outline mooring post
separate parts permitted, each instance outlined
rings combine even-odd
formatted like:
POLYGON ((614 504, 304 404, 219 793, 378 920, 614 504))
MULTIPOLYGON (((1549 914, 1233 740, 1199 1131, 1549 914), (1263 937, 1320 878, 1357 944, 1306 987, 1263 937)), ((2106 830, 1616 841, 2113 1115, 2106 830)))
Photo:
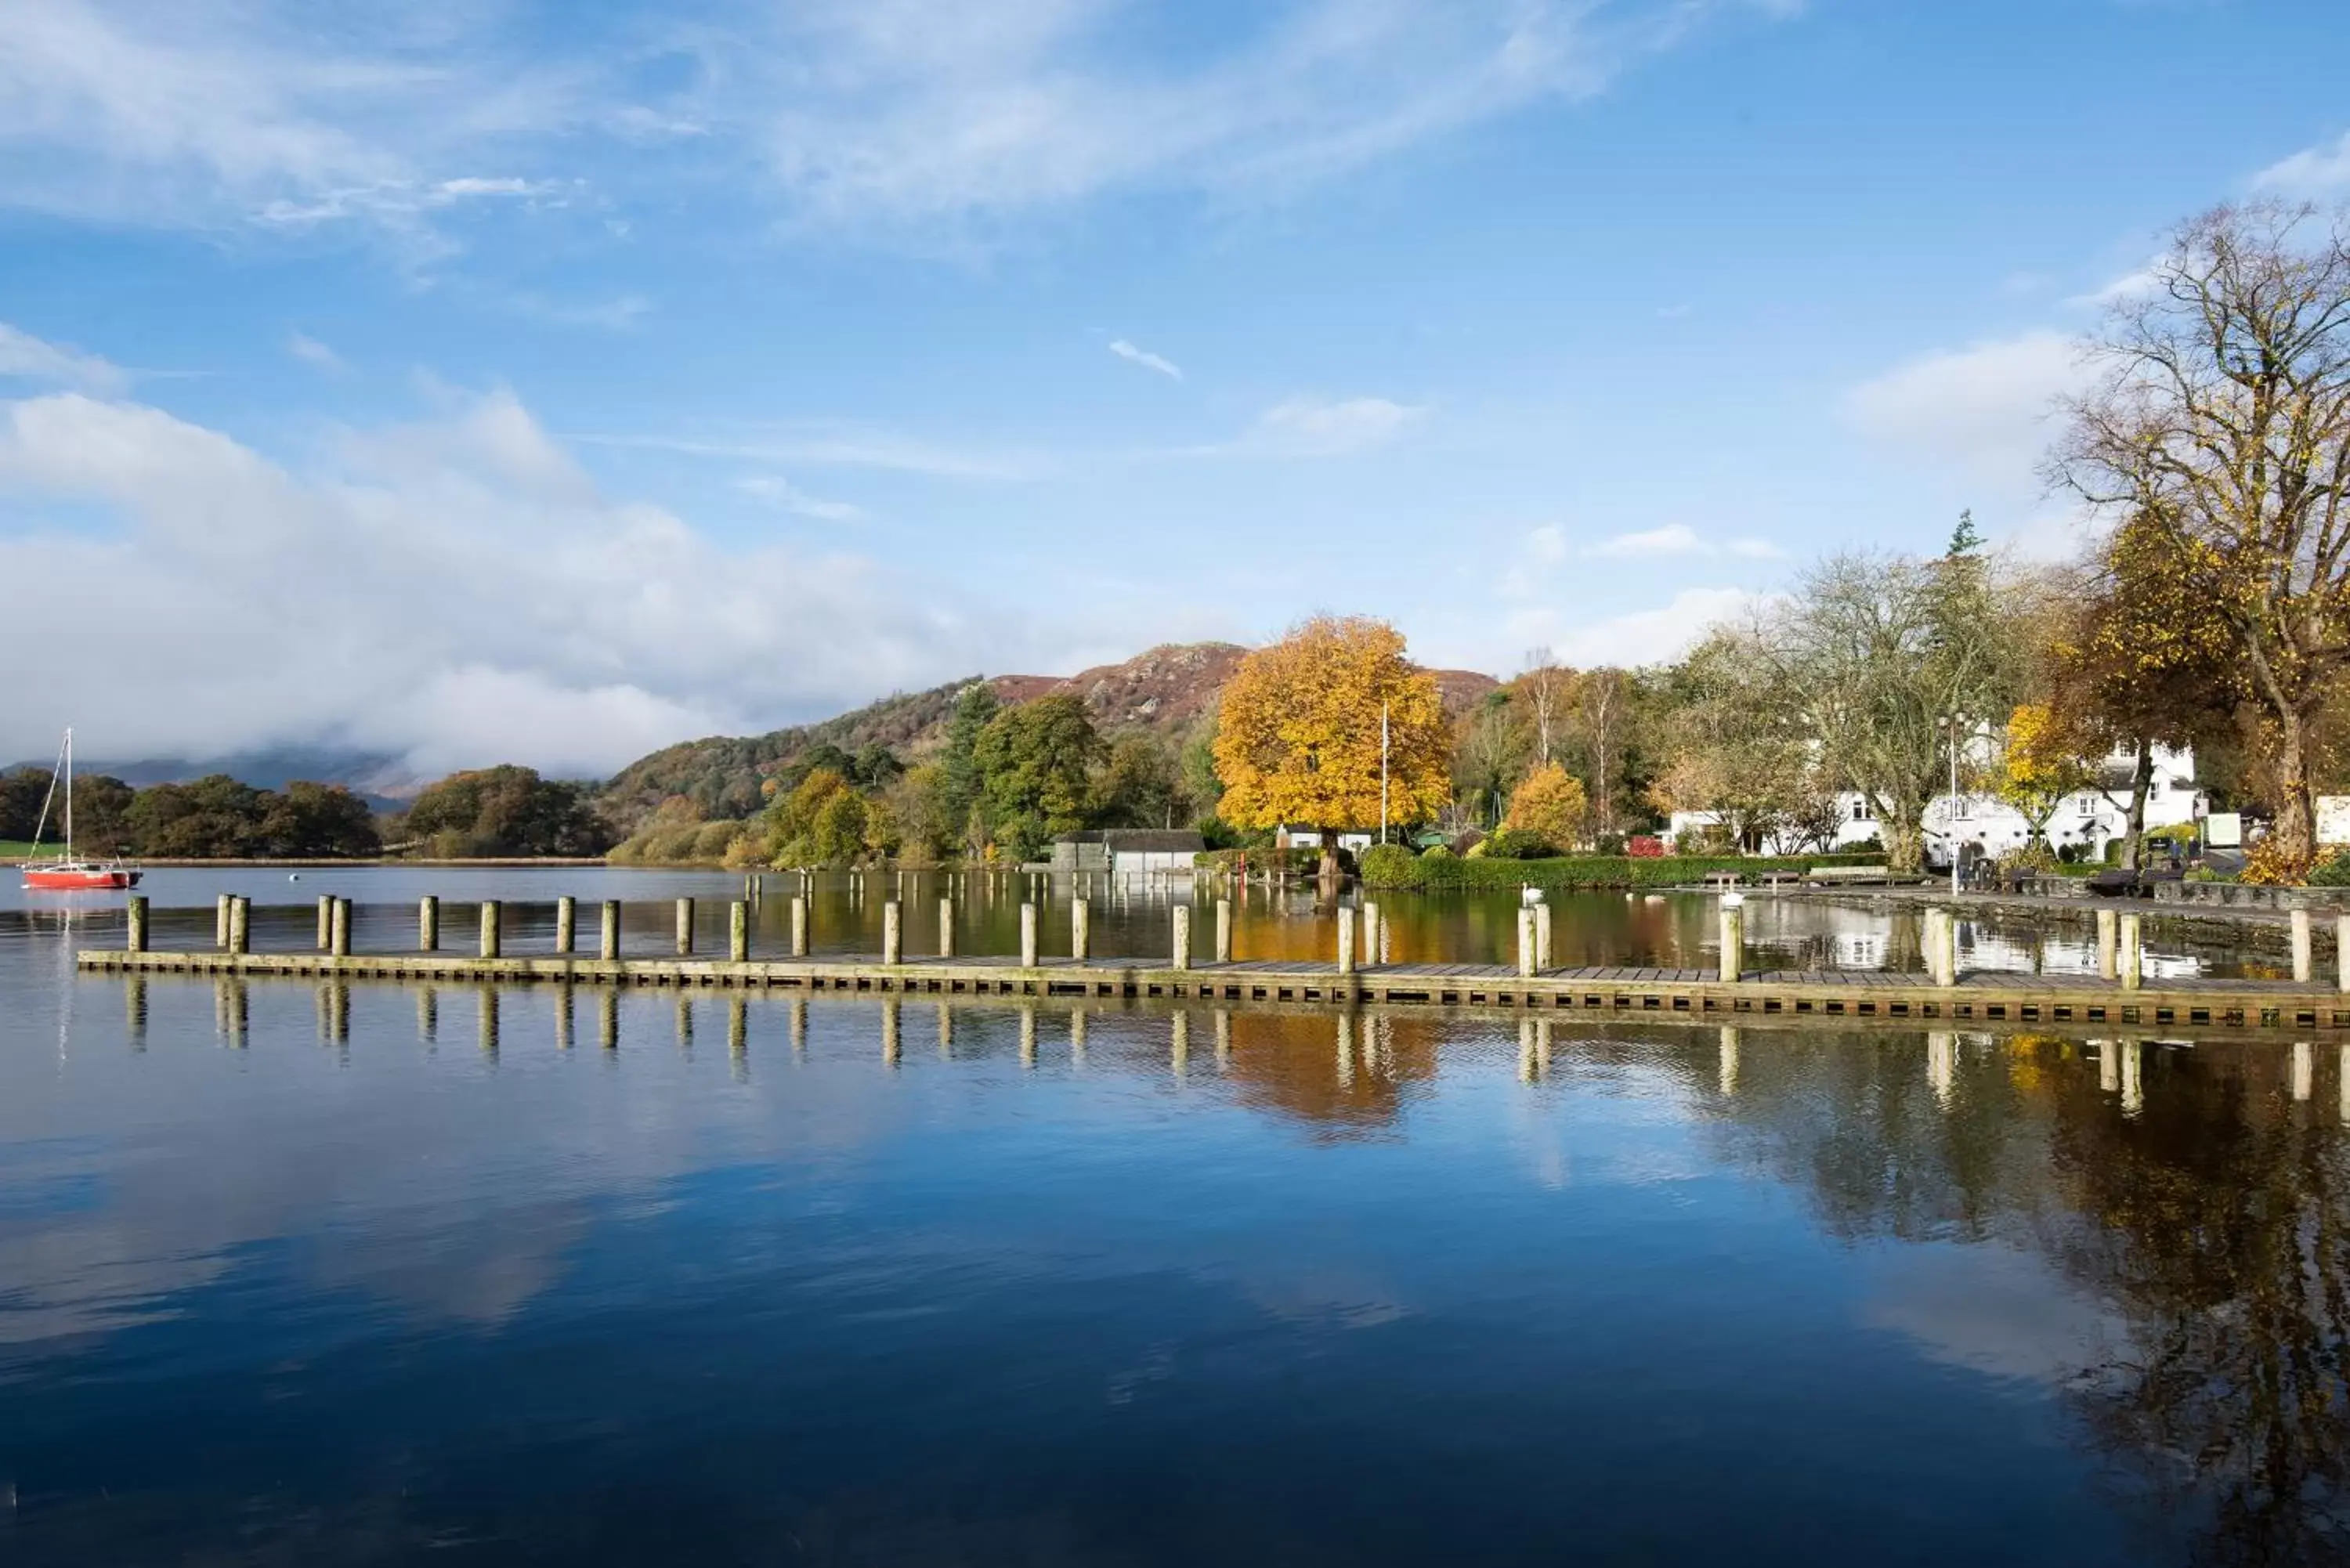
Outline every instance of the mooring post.
POLYGON ((1940 984, 1944 987, 1955 987, 1959 981, 1959 971, 1957 943, 1957 910, 1950 909, 1942 911, 1939 926, 1939 957, 1940 984))
POLYGON ((224 893, 216 896, 216 913, 215 947, 225 951, 229 944, 229 929, 232 896, 224 893))
POLYGON ((939 920, 938 930, 938 951, 940 957, 950 959, 955 957, 955 943, 953 902, 951 897, 941 896, 938 901, 939 920))
POLYGON ((142 895, 135 895, 128 901, 126 950, 132 953, 143 953, 149 950, 149 898, 142 895))
POLYGON ((1191 907, 1186 903, 1172 906, 1172 949, 1170 956, 1170 967, 1177 971, 1186 971, 1191 968, 1191 907))
POLYGON ((494 961, 501 956, 501 906, 496 900, 484 900, 480 907, 479 924, 479 957, 494 961))
MULTIPOLYGON (((2350 993, 2350 913, 2342 913, 2336 917, 2335 949, 2338 988, 2345 993, 2350 993)), ((2345 1085, 2345 1092, 2350 1092, 2350 1085, 2345 1085)))
POLYGON ((1019 953, 1020 968, 1030 969, 1036 967, 1038 960, 1037 910, 1035 903, 1024 901, 1020 907, 1019 953))
POLYGON ((229 929, 228 950, 232 954, 244 955, 250 951, 250 898, 241 895, 233 897, 229 913, 229 929))
POLYGON ((420 898, 418 919, 419 950, 426 952, 437 951, 439 948, 440 907, 438 897, 427 895, 420 898))
POLYGON ((2111 909, 2099 909, 2096 912, 2096 931, 2099 976, 2104 980, 2112 981, 2118 977, 2117 940, 2117 911, 2111 909))
POLYGON ((1353 976, 1356 967, 1357 928, 1354 919, 1345 910, 1341 909, 1336 930, 1336 973, 1343 977, 1353 976))
POLYGON ((1534 972, 1535 917, 1532 907, 1521 904, 1518 912, 1516 969, 1520 978, 1531 978, 1534 972))
POLYGON ((2307 985, 2314 980, 2314 941, 2311 912, 2305 909, 2294 909, 2290 913, 2291 950, 2293 979, 2296 983, 2307 985))
POLYGON ((568 957, 576 950, 577 900, 575 896, 565 895, 558 898, 556 904, 556 951, 560 955, 568 957))
POLYGON ((791 957, 805 958, 808 955, 809 928, 809 906, 806 895, 803 893, 793 896, 790 907, 790 939, 791 957))
POLYGON ((319 895, 317 899, 317 920, 316 949, 321 952, 330 950, 334 900, 331 895, 319 895))
POLYGON ((1362 923, 1361 961, 1365 966, 1375 966, 1379 962, 1381 910, 1377 901, 1365 900, 1361 906, 1362 923))
POLYGON ((350 952, 351 903, 348 898, 337 898, 332 902, 329 912, 329 940, 328 950, 333 957, 348 957, 350 952))
POLYGON ((2121 914, 2119 920, 2119 980, 2124 990, 2134 992, 2141 988, 2143 970, 2141 916, 2134 911, 2121 914))
POLYGON ((1722 983, 1737 983, 1743 976, 1744 909, 1742 895, 1730 891, 1721 897, 1719 912, 1719 978, 1722 983))
POLYGON ((675 951, 680 956, 691 956, 693 950, 694 901, 691 898, 679 898, 675 902, 675 951))
POLYGON ((1944 983, 1941 968, 1941 924, 1947 917, 1946 911, 1939 908, 1928 908, 1920 915, 1920 939, 1921 955, 1929 983, 1939 986, 1944 983))
POLYGON ((892 898, 885 900, 883 914, 882 946, 881 961, 886 965, 899 965, 902 961, 902 938, 901 906, 898 899, 892 898))
POLYGON ((621 928, 621 905, 619 900, 606 900, 601 903, 598 950, 599 959, 608 961, 617 961, 620 955, 621 928))
POLYGON ((745 901, 737 900, 731 903, 729 930, 729 960, 738 963, 748 961, 750 954, 749 904, 745 901))
POLYGON ((1080 965, 1090 960, 1090 923, 1089 902, 1085 897, 1073 897, 1071 908, 1072 959, 1080 965))
POLYGON ((1232 905, 1230 898, 1219 898, 1215 908, 1214 961, 1219 964, 1228 964, 1232 961, 1232 905))
POLYGON ((1534 905, 1535 932, 1535 959, 1537 971, 1546 971, 1553 968, 1552 910, 1546 899, 1534 905))

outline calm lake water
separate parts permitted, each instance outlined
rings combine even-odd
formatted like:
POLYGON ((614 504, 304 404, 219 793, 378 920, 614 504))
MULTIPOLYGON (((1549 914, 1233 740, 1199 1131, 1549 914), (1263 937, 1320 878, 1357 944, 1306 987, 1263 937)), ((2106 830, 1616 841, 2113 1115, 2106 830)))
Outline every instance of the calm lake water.
MULTIPOLYGON (((77 978, 69 954, 120 925, 0 893, 0 1563, 1390 1564, 1443 1563, 2308 1563, 2350 1561, 2350 1096, 2339 1047, 1555 1022, 1549 1030, 1442 1015, 915 1003, 472 988, 77 978)), ((508 900, 525 947, 556 892, 645 899, 630 944, 660 950, 673 895, 731 896, 723 876, 566 872, 158 873, 158 941, 208 941, 215 889, 248 890, 272 945, 307 946, 315 892, 359 898, 362 947, 408 941, 418 891, 508 900)), ((1562 904, 1561 956, 1700 962, 1708 905, 1614 898, 1562 904)), ((1389 905, 1412 958, 1496 956, 1511 919, 1506 899, 1389 905)), ((1898 919, 1790 903, 1764 933, 1791 954, 1901 954, 1898 919)), ((1243 956, 1314 950, 1328 922, 1256 903, 1242 924, 1243 956)), ((1141 898, 1096 916, 1105 950, 1159 951, 1166 909, 1141 898)), ((820 946, 870 947, 879 910, 831 891, 817 911, 820 946)), ((966 951, 1009 936, 1016 898, 967 909, 966 951)), ((2071 961, 2028 932, 1984 930, 2034 962, 2071 961)))

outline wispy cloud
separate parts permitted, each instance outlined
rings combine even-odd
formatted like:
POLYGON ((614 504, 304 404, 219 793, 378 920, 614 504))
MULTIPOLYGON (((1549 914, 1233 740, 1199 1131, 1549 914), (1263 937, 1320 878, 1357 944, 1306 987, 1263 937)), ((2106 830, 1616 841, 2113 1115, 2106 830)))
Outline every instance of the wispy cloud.
POLYGON ((1596 557, 1623 558, 1696 555, 1706 548, 1696 532, 1687 524, 1674 524, 1646 531, 1624 533, 1587 546, 1585 553, 1596 557))
POLYGON ((287 353, 296 359, 323 370, 339 372, 347 368, 342 357, 326 344, 296 329, 288 334, 286 346, 287 353))
POLYGON ((1183 373, 1179 367, 1160 355, 1145 350, 1128 340, 1120 338, 1111 341, 1107 346, 1110 353, 1125 360, 1179 381, 1183 380, 1183 373))
POLYGON ((2303 150, 2262 171, 2251 182, 2256 190, 2307 198, 2325 198, 2350 191, 2350 131, 2334 141, 2303 150))
POLYGON ((1388 443, 1424 416, 1427 409, 1372 396, 1334 400, 1300 396, 1287 400, 1263 412, 1241 445, 1242 450, 1291 456, 1336 456, 1349 454, 1388 443))
POLYGON ((863 510, 850 504, 817 498, 803 491, 780 475, 762 474, 745 476, 735 481, 736 489, 789 514, 822 521, 845 522, 860 520, 864 515, 863 510))
POLYGON ((2073 337, 2044 330, 1912 359, 1851 389, 1841 400, 1840 412, 1846 425, 1874 441, 1909 456, 1925 456, 1981 480, 2012 489, 2037 489, 2033 475, 2050 436, 2048 419, 2059 398, 2083 385, 2088 372, 2073 337))
POLYGON ((848 421, 806 420, 706 434, 577 433, 567 438, 581 444, 666 452, 684 456, 795 468, 837 468, 886 471, 942 479, 1007 481, 1033 478, 1051 466, 1048 457, 1032 451, 993 450, 943 444, 882 427, 848 421))
POLYGON ((119 392, 128 384, 126 372, 101 358, 53 344, 0 321, 0 378, 18 379, 104 393, 119 392))

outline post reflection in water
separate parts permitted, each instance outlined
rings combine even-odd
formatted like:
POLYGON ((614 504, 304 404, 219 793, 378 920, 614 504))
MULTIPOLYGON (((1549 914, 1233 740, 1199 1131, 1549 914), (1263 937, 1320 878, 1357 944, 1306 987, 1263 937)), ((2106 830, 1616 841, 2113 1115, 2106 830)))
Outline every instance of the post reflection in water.
POLYGON ((144 977, 133 975, 123 983, 127 1035, 132 1049, 143 1051, 146 1047, 148 1023, 148 982, 144 977))
POLYGON ((429 1047, 437 1044, 439 995, 436 989, 428 985, 418 989, 415 999, 419 1043, 429 1047))
POLYGON ((477 1044, 480 1053, 486 1058, 494 1059, 500 1047, 501 992, 497 986, 484 985, 476 988, 478 1004, 477 1022, 477 1044))
POLYGON ((554 1018, 556 1048, 567 1053, 574 1047, 575 1003, 574 988, 566 982, 556 988, 554 1002, 554 1018))

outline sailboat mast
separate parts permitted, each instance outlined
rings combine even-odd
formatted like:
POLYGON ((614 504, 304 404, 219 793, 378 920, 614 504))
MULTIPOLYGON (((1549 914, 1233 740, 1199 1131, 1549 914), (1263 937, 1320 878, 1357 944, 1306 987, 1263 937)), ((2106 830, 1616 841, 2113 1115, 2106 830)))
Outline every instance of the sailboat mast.
POLYGON ((73 784, 72 730, 68 727, 66 731, 64 740, 65 797, 63 820, 67 859, 69 863, 75 859, 73 845, 72 787, 73 784))

